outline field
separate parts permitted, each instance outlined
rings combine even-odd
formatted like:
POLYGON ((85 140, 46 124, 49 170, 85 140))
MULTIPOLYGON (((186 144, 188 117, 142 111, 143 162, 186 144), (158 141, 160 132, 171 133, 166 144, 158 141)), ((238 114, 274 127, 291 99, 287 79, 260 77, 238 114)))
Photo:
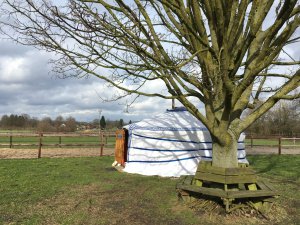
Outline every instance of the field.
POLYGON ((97 134, 78 134, 74 133, 70 134, 62 134, 58 133, 54 134, 44 134, 41 142, 38 134, 30 133, 32 134, 21 133, 9 135, 0 133, 0 158, 38 158, 39 149, 41 149, 41 157, 67 157, 90 156, 98 156, 102 153, 105 155, 111 155, 114 153, 115 139, 114 134, 110 134, 105 136, 101 139, 97 134), (101 143, 105 144, 102 152, 101 143))
POLYGON ((242 215, 232 214, 226 215, 223 209, 217 204, 218 211, 194 207, 197 203, 186 204, 178 201, 174 187, 179 179, 162 178, 155 176, 149 177, 118 172, 111 168, 112 157, 67 158, 18 159, 2 159, 0 165, 0 224, 140 224, 220 224, 220 220, 224 224, 297 224, 300 220, 300 194, 299 190, 300 180, 300 156, 286 156, 270 155, 266 156, 249 156, 249 159, 261 176, 270 181, 281 194, 281 196, 272 208, 272 215, 267 219, 250 211, 242 215))
MULTIPOLYGON (((44 136, 43 139, 43 143, 44 145, 59 144, 57 143, 66 144, 99 144, 100 140, 101 139, 97 136, 66 136, 58 134, 55 134, 55 136, 44 136)), ((24 146, 19 146, 23 144, 32 145, 37 145, 39 141, 39 137, 37 136, 16 136, 12 135, 12 144, 14 148, 24 148, 24 146)), ((6 144, 8 147, 10 143, 10 137, 8 136, 1 136, 0 134, 0 144, 6 144)), ((104 144, 111 145, 113 148, 115 143, 115 138, 113 137, 108 137, 103 140, 106 143, 104 144)))

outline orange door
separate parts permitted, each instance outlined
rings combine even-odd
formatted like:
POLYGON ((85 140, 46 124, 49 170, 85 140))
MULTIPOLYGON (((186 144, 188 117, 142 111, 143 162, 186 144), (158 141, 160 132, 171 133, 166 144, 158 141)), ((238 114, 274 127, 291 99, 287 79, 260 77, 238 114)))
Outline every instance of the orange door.
POLYGON ((127 132, 123 129, 116 131, 116 137, 115 154, 115 162, 116 160, 119 164, 124 165, 124 162, 126 162, 127 146, 127 139, 126 134, 127 132))

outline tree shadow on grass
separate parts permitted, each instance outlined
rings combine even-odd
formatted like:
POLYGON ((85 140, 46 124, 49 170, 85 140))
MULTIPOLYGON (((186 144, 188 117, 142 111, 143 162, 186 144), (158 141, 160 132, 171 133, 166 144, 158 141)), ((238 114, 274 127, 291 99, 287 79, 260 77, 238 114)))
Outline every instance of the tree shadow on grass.
POLYGON ((270 155, 260 156, 262 155, 255 155, 257 156, 252 156, 252 157, 248 159, 250 163, 250 165, 254 167, 257 173, 266 173, 275 170, 275 169, 280 163, 280 159, 278 156, 270 155))

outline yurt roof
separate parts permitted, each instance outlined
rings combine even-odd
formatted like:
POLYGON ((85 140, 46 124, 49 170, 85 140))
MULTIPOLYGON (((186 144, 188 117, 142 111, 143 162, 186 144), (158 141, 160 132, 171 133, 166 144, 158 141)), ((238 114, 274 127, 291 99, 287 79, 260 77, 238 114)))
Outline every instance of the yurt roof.
POLYGON ((144 130, 154 130, 161 131, 159 130, 181 131, 185 131, 196 130, 207 131, 207 128, 197 119, 184 108, 176 108, 172 110, 167 110, 166 112, 158 114, 150 118, 142 120, 142 121, 136 123, 130 124, 124 127, 125 128, 129 130, 137 130, 135 129, 144 130))

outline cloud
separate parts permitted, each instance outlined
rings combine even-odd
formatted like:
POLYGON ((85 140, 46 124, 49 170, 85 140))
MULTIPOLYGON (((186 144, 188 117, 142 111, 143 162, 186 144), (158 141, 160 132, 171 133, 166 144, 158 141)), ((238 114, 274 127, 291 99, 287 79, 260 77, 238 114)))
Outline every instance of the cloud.
MULTIPOLYGON (((157 98, 142 98, 135 103, 133 108, 131 108, 127 114, 126 100, 121 100, 117 102, 109 102, 105 103, 98 97, 107 98, 111 97, 116 90, 112 87, 108 87, 103 81, 94 77, 80 79, 74 78, 60 79, 51 72, 51 67, 48 63, 49 59, 52 55, 32 48, 14 44, 6 41, 0 40, 0 97, 0 116, 7 114, 21 114, 25 113, 38 118, 49 117, 55 118, 59 115, 66 117, 71 116, 83 121, 90 121, 99 117, 98 109, 102 109, 102 115, 111 120, 123 118, 126 122, 130 120, 135 121, 139 120, 155 113, 163 112, 166 108, 162 108, 160 104, 165 105, 164 101, 157 98)), ((150 89, 156 89, 154 84, 150 89)))
POLYGON ((29 48, 25 46, 19 45, 10 41, 5 40, 1 40, 0 43, 1 43, 0 48, 0 57, 21 57, 28 52, 28 50, 29 48))

